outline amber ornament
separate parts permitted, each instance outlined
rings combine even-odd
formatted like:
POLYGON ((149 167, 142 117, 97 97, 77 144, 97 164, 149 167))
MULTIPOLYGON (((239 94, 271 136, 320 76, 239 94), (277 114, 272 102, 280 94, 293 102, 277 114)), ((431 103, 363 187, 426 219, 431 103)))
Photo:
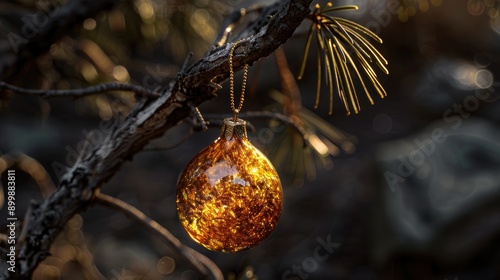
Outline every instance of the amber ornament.
POLYGON ((224 120, 220 137, 213 143, 196 155, 186 167, 179 180, 176 200, 179 217, 182 224, 191 238, 201 245, 211 250, 225 252, 236 252, 250 248, 258 244, 271 234, 278 222, 282 209, 282 189, 279 177, 275 169, 267 157, 251 144, 247 138, 245 120, 230 118, 224 120))

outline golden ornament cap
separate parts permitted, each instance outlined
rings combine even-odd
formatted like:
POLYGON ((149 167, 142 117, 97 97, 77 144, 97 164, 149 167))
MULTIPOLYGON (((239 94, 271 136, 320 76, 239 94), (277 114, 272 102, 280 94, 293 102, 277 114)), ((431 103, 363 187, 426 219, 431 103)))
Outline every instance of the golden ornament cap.
POLYGON ((184 170, 179 180, 176 199, 178 213, 180 220, 190 237, 201 245, 211 250, 226 252, 236 252, 253 247, 265 239, 275 228, 281 214, 283 197, 281 184, 278 174, 270 161, 256 148, 247 139, 245 121, 240 119, 225 119, 221 131, 220 137, 194 157, 184 170))
POLYGON ((247 139, 246 123, 247 122, 243 120, 238 118, 227 118, 223 120, 223 123, 220 134, 220 137, 225 137, 226 141, 230 141, 233 137, 236 137, 241 140, 243 139, 247 139))

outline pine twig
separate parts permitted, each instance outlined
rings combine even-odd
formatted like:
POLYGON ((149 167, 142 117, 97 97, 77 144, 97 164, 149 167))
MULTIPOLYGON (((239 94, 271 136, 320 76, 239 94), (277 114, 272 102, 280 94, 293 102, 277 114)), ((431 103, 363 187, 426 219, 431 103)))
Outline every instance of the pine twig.
POLYGON ((374 89, 383 99, 387 94, 376 74, 372 64, 378 66, 385 74, 389 74, 387 66, 388 62, 372 43, 368 40, 370 39, 382 44, 382 39, 366 27, 347 19, 330 15, 330 12, 349 10, 358 10, 357 6, 349 5, 335 7, 330 1, 323 9, 316 3, 314 10, 306 17, 312 22, 305 45, 302 62, 298 77, 299 81, 303 77, 311 44, 315 36, 317 43, 317 79, 315 109, 319 105, 321 93, 321 86, 324 82, 328 87, 329 97, 329 114, 333 114, 333 96, 336 91, 349 116, 352 110, 357 114, 361 109, 355 83, 359 82, 370 104, 374 104, 369 88, 374 89), (322 75, 326 75, 323 83, 322 75))
POLYGON ((50 90, 28 89, 15 86, 6 83, 0 80, 0 91, 6 89, 14 92, 18 94, 32 96, 39 96, 44 98, 59 97, 72 97, 74 98, 111 91, 126 91, 135 93, 136 96, 159 97, 159 94, 141 86, 111 82, 112 83, 105 83, 85 88, 79 89, 57 90, 50 90))
POLYGON ((95 197, 95 201, 102 205, 107 206, 115 210, 122 212, 134 220, 159 237, 173 249, 193 265, 199 273, 206 277, 210 276, 214 279, 219 279, 223 280, 224 278, 222 273, 215 263, 205 256, 191 248, 185 245, 171 233, 157 222, 146 215, 141 211, 133 206, 121 200, 102 193, 96 193, 95 197))
POLYGON ((285 54, 283 46, 279 46, 274 53, 275 58, 281 82, 281 85, 283 92, 288 98, 287 102, 285 104, 285 110, 286 114, 291 116, 296 114, 298 110, 302 107, 302 99, 300 89, 290 68, 285 54))

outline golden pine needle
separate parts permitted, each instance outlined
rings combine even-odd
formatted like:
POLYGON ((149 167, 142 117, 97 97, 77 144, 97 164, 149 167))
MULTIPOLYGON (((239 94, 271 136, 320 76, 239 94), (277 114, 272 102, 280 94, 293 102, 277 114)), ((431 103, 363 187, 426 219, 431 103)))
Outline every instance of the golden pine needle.
POLYGON ((346 38, 349 38, 345 40, 349 41, 350 44, 354 43, 354 41, 349 34, 340 23, 337 22, 334 17, 331 17, 327 15, 323 15, 325 19, 327 19, 328 20, 324 22, 327 23, 326 26, 333 26, 333 27, 338 29, 342 35, 343 34, 346 38))
MULTIPOLYGON (((350 96, 352 93, 348 83, 347 84, 347 79, 346 70, 344 67, 345 63, 342 59, 340 55, 341 51, 338 46, 337 44, 333 44, 334 50, 333 52, 335 56, 337 62, 338 63, 336 64, 341 66, 337 68, 338 72, 337 71, 338 79, 341 89, 339 93, 341 95, 341 99, 344 99, 346 103, 345 104, 347 111, 348 115, 350 115, 350 111, 348 101, 347 103, 347 99, 346 92, 350 96)), ((357 110, 355 106, 353 106, 354 111, 357 115, 357 110)), ((351 100, 352 103, 352 97, 350 100, 351 100)))
POLYGON ((320 48, 317 53, 317 60, 318 68, 317 83, 316 98, 314 106, 315 109, 317 109, 319 105, 319 99, 321 91, 321 77, 322 65, 321 67, 322 60, 321 56, 322 52, 322 46, 320 38, 320 32, 318 28, 316 31, 316 32, 318 43, 318 48, 320 48))
POLYGON ((375 88, 379 94, 381 98, 383 98, 387 95, 384 89, 378 80, 375 73, 370 65, 365 61, 363 61, 364 67, 368 76, 375 88))
POLYGON ((356 37, 360 39, 361 43, 366 47, 373 56, 378 63, 377 63, 381 68, 384 72, 384 73, 388 74, 389 73, 386 67, 384 66, 388 64, 388 62, 387 61, 379 51, 363 37, 358 34, 357 35, 356 37))
POLYGON ((346 6, 335 7, 327 9, 321 10, 322 13, 332 12, 336 11, 349 10, 357 10, 359 9, 358 6, 354 5, 344 5, 346 6))
MULTIPOLYGON (((333 68, 333 74, 332 74, 335 78, 335 82, 337 91, 342 102, 345 108, 347 113, 350 114, 350 111, 346 100, 344 95, 342 93, 340 86, 339 76, 340 76, 338 67, 336 61, 333 48, 334 48, 333 43, 332 45, 331 39, 328 39, 329 43, 328 46, 329 52, 329 56, 331 60, 334 67, 333 68)), ((330 104, 330 108, 332 108, 334 104, 330 104)))
MULTIPOLYGON (((333 62, 331 63, 328 53, 325 57, 325 62, 327 70, 326 73, 328 82, 329 92, 330 102, 329 109, 329 113, 327 114, 331 115, 333 112, 333 84, 332 71, 330 63, 333 65, 333 62)), ((325 51, 329 50, 329 45, 331 42, 332 41, 329 41, 325 42, 326 46, 325 51)))
POLYGON ((345 19, 338 17, 334 18, 339 22, 343 23, 345 26, 349 26, 361 32, 370 37, 379 43, 383 43, 383 41, 379 36, 369 29, 355 22, 345 19))
POLYGON ((305 71, 305 69, 307 58, 312 40, 312 37, 315 26, 316 25, 312 24, 309 31, 305 46, 304 53, 300 70, 298 78, 298 80, 301 80, 305 71))
POLYGON ((377 77, 372 65, 376 65, 386 74, 390 73, 386 66, 388 62, 380 52, 369 42, 367 37, 382 44, 382 39, 369 29, 357 23, 343 18, 330 16, 326 13, 347 10, 357 10, 358 6, 350 5, 335 7, 329 2, 323 10, 317 3, 312 13, 308 18, 313 21, 307 38, 302 62, 298 79, 302 79, 305 72, 305 67, 312 40, 313 29, 316 29, 316 39, 318 48, 317 55, 317 79, 316 96, 314 108, 318 108, 321 91, 321 87, 323 71, 325 71, 325 82, 328 86, 329 98, 329 114, 333 114, 333 91, 337 90, 340 99, 345 108, 349 116, 352 108, 356 115, 361 108, 354 79, 359 81, 370 104, 375 104, 364 79, 368 79, 381 98, 384 98, 387 94, 377 77))
MULTIPOLYGON (((345 81, 347 84, 348 91, 355 114, 359 113, 360 109, 360 106, 355 87, 349 70, 349 66, 347 65, 347 61, 343 61, 341 65, 343 68, 344 73, 345 81)), ((340 52, 344 54, 344 57, 348 54, 342 44, 336 39, 338 38, 334 38, 335 43, 337 44, 340 50, 340 52)))
POLYGON ((374 103, 374 102, 370 94, 358 69, 350 54, 346 53, 348 54, 346 55, 358 78, 364 90, 366 95, 369 100, 370 104, 373 105, 374 103))

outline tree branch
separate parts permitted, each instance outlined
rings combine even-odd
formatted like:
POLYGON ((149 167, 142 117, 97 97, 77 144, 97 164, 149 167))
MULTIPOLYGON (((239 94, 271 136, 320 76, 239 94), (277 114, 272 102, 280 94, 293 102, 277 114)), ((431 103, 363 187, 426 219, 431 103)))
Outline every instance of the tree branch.
MULTIPOLYGON (((26 241, 19 250, 16 274, 8 274, 7 263, 3 263, 0 269, 0 278, 21 279, 29 278, 36 267, 49 253, 50 246, 67 222, 73 215, 82 211, 90 204, 96 192, 115 174, 125 161, 130 159, 153 139, 159 137, 189 115, 191 111, 190 106, 197 106, 214 97, 215 89, 210 83, 223 81, 229 75, 228 56, 231 46, 227 45, 215 49, 187 69, 185 74, 178 78, 177 82, 168 88, 163 89, 162 95, 154 100, 140 100, 137 105, 122 123, 113 128, 110 134, 100 143, 91 143, 90 148, 83 153, 73 167, 69 169, 61 179, 58 190, 50 198, 39 204, 33 204, 33 212, 29 219, 30 228, 28 231, 26 241)), ((272 17, 258 20, 260 28, 253 38, 241 42, 235 52, 234 63, 235 69, 240 69, 245 64, 250 64, 270 54, 290 37, 309 12, 309 6, 312 0, 283 0, 272 17)))
MULTIPOLYGON (((248 14, 253 13, 259 13, 263 12, 264 8, 272 8, 272 6, 264 6, 264 4, 256 4, 248 8, 242 8, 238 10, 233 11, 230 15, 228 15, 224 21, 221 26, 223 27, 220 31, 215 41, 215 45, 219 47, 226 43, 235 26, 243 20, 248 14)), ((275 3, 274 5, 279 5, 279 3, 275 3)))
POLYGON ((36 27, 34 34, 25 34, 23 29, 16 32, 11 32, 7 35, 12 46, 12 53, 2 53, 0 57, 0 80, 4 80, 8 77, 17 76, 25 65, 32 59, 48 51, 51 45, 73 30, 86 19, 94 16, 103 11, 110 9, 119 0, 103 0, 99 1, 83 0, 73 0, 62 6, 57 6, 57 1, 40 1, 41 10, 33 15, 39 15, 47 19, 47 23, 36 27))
POLYGON ((122 212, 139 223, 153 233, 160 237, 169 247, 182 256, 188 261, 205 277, 211 276, 214 279, 224 279, 223 275, 219 268, 207 257, 180 242, 174 235, 155 221, 150 218, 138 209, 121 200, 102 193, 97 193, 95 197, 96 202, 122 212))
POLYGON ((138 86, 130 84, 125 84, 113 82, 100 84, 86 88, 80 89, 56 90, 48 90, 28 89, 15 86, 8 84, 4 82, 0 81, 0 94, 5 88, 19 94, 33 96, 39 96, 44 98, 59 97, 71 97, 75 98, 95 94, 111 91, 127 91, 135 93, 136 96, 141 96, 158 97, 158 94, 141 86, 138 86))
MULTIPOLYGON (((281 1, 281 5, 272 5, 275 9, 262 14, 254 23, 248 26, 257 32, 254 36, 240 42, 235 50, 234 70, 239 70, 246 64, 251 65, 262 57, 266 57, 272 53, 277 47, 285 42, 292 34, 309 12, 309 4, 313 1, 305 0, 300 1, 281 1)), ((192 87, 196 87, 206 83, 206 77, 212 77, 214 82, 219 82, 225 80, 229 75, 229 66, 227 58, 232 45, 228 43, 224 46, 215 48, 204 58, 199 60, 188 69, 183 83, 192 87)), ((244 32, 234 39, 235 41, 253 35, 244 32)))

